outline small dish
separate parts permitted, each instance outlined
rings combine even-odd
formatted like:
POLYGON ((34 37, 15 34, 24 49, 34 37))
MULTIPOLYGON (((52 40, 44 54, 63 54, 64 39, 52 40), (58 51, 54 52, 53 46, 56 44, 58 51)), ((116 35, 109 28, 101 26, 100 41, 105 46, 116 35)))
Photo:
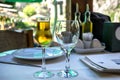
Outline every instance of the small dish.
MULTIPOLYGON (((16 58, 30 60, 41 60, 42 58, 42 52, 41 48, 25 48, 23 49, 19 49, 14 52, 13 51, 13 56, 16 58)), ((47 59, 51 59, 59 57, 63 55, 63 54, 62 50, 58 47, 48 47, 50 48, 46 48, 46 52, 45 57, 47 59)))
POLYGON ((106 46, 103 46, 99 48, 91 48, 87 49, 75 48, 73 49, 77 52, 75 53, 92 53, 104 51, 105 47, 106 46))

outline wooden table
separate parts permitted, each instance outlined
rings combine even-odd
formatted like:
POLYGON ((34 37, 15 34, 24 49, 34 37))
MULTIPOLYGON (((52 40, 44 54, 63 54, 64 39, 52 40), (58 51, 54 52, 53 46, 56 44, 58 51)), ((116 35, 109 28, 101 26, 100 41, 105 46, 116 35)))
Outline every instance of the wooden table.
MULTIPOLYGON (((66 78, 61 78, 57 76, 57 72, 63 69, 64 69, 65 63, 65 61, 64 56, 59 57, 59 58, 48 60, 47 61, 47 65, 46 65, 48 70, 53 71, 51 72, 55 73, 55 76, 53 78, 45 79, 48 80, 120 80, 120 74, 110 73, 103 73, 97 72, 92 70, 81 62, 80 59, 81 58, 82 58, 87 54, 82 54, 72 53, 70 57, 71 61, 70 60, 71 68, 77 70, 79 74, 77 77, 68 79, 66 78)), ((41 68, 39 67, 30 66, 20 65, 16 65, 10 64, 0 63, 0 80, 43 80, 41 79, 36 79, 33 77, 33 73, 39 70, 41 70, 41 68)))

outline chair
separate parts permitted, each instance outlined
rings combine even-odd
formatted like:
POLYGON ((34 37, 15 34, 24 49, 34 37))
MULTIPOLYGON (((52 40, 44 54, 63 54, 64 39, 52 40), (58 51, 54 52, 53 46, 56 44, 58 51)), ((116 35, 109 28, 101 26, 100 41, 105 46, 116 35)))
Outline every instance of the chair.
POLYGON ((0 34, 0 52, 2 52, 8 50, 16 49, 25 48, 33 47, 33 31, 31 30, 26 30, 19 32, 7 30, 3 31, 1 29, 0 34))

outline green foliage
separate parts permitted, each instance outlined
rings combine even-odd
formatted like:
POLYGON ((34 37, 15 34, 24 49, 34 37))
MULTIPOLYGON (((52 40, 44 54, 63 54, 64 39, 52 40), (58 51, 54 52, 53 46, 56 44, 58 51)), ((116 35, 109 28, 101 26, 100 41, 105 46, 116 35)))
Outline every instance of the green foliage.
POLYGON ((36 14, 35 8, 31 5, 26 5, 26 6, 23 10, 24 13, 28 16, 32 16, 32 15, 36 14))
POLYGON ((118 5, 117 8, 120 8, 120 5, 118 5))
POLYGON ((17 29, 26 29, 35 28, 36 25, 33 23, 28 24, 30 23, 28 22, 17 21, 15 24, 17 29))
POLYGON ((16 24, 16 28, 20 29, 24 29, 27 28, 26 24, 21 21, 17 21, 19 22, 16 22, 15 26, 16 24))
POLYGON ((8 17, 4 16, 0 16, 0 21, 3 21, 8 22, 12 20, 8 17))

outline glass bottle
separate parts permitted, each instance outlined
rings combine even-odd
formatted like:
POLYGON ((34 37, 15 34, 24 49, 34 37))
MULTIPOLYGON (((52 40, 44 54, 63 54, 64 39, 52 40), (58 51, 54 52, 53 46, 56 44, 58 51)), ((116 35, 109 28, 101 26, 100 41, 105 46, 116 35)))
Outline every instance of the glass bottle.
POLYGON ((79 39, 83 40, 82 39, 82 23, 80 18, 81 14, 79 11, 76 16, 77 16, 77 18, 79 25, 80 32, 79 39))
POLYGON ((75 20, 77 20, 79 24, 80 34, 79 39, 82 39, 82 22, 80 18, 81 14, 79 11, 79 6, 77 2, 76 5, 76 9, 75 16, 75 20))
POLYGON ((83 24, 82 25, 82 33, 92 33, 93 29, 93 24, 90 18, 90 16, 89 5, 87 3, 86 8, 85 15, 83 24))
POLYGON ((82 25, 82 39, 84 44, 84 48, 87 49, 87 48, 91 48, 93 35, 92 32, 93 28, 93 24, 90 18, 90 16, 89 5, 87 3, 86 8, 84 21, 82 25))

